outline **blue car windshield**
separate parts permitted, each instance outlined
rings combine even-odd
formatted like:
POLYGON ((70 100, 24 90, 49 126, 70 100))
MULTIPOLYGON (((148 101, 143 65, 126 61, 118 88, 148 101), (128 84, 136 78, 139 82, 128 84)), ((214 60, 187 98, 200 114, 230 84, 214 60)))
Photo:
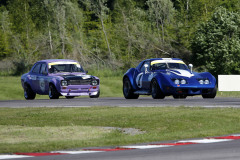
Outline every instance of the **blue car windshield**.
POLYGON ((177 69, 188 70, 188 68, 185 64, 179 63, 168 63, 169 70, 170 69, 177 69))
POLYGON ((152 70, 158 70, 173 69, 177 69, 188 70, 188 68, 185 64, 179 63, 156 63, 151 66, 152 68, 152 70))
POLYGON ((77 64, 58 64, 54 65, 50 65, 52 66, 49 68, 49 73, 65 72, 84 72, 83 68, 79 65, 77 64))

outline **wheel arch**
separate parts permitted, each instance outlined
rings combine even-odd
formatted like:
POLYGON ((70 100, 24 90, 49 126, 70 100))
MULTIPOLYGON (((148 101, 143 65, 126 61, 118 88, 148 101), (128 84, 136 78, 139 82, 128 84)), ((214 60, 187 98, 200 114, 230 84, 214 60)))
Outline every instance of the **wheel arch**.
POLYGON ((124 75, 122 80, 124 81, 125 78, 128 78, 131 84, 133 89, 136 90, 138 89, 136 88, 138 88, 136 83, 134 79, 134 77, 136 70, 135 68, 132 68, 128 70, 124 75))
POLYGON ((31 85, 27 82, 25 80, 23 88, 25 85, 31 88, 32 89, 31 85))
POLYGON ((61 85, 59 80, 58 82, 58 80, 54 78, 55 79, 51 79, 51 81, 49 83, 49 88, 51 84, 52 85, 53 85, 60 94, 60 85, 61 85))
POLYGON ((160 75, 156 75, 156 76, 152 78, 151 83, 151 88, 152 86, 152 82, 155 81, 158 83, 159 87, 160 88, 162 92, 164 92, 163 88, 160 77, 158 76, 160 75))

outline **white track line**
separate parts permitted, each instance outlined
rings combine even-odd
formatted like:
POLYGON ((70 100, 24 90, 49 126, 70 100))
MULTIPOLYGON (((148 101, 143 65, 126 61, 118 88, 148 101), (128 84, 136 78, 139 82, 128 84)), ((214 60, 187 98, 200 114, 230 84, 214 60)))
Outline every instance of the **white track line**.
POLYGON ((170 147, 174 145, 143 145, 141 146, 123 146, 120 148, 127 148, 140 149, 145 149, 158 148, 170 147))
POLYGON ((232 139, 201 139, 199 140, 189 140, 179 141, 177 142, 184 143, 188 142, 195 143, 214 143, 221 142, 232 141, 232 139))
POLYGON ((0 155, 0 159, 9 159, 22 158, 29 158, 34 156, 30 156, 16 155, 0 155))
POLYGON ((54 151, 50 153, 62 153, 65 154, 63 153, 68 154, 79 154, 92 153, 103 152, 105 151, 54 151))

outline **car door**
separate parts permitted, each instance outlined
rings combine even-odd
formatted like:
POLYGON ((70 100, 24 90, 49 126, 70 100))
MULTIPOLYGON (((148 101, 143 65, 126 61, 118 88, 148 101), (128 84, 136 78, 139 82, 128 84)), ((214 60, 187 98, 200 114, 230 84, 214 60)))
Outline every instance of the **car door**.
POLYGON ((149 79, 151 74, 150 65, 150 61, 146 61, 143 65, 141 69, 141 71, 143 71, 142 86, 143 89, 148 90, 149 90, 150 86, 150 84, 151 80, 149 79))
POLYGON ((48 77, 47 68, 47 64, 45 63, 41 63, 41 66, 39 75, 37 77, 38 88, 37 89, 38 94, 47 94, 48 92, 48 77))
POLYGON ((41 63, 36 63, 38 64, 35 64, 32 70, 30 75, 31 81, 31 87, 34 92, 38 93, 38 84, 39 86, 38 81, 38 77, 40 73, 41 63))

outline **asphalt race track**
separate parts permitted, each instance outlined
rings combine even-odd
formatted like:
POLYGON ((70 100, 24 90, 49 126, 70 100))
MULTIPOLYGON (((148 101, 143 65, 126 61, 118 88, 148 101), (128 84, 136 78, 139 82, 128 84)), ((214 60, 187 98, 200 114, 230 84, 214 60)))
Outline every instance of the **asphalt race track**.
MULTIPOLYGON (((197 144, 185 145, 161 148, 138 149, 118 151, 78 154, 55 155, 47 156, 20 158, 18 160, 63 160, 240 160, 240 136, 239 134, 239 139, 231 141, 227 141, 214 143, 206 143, 197 144)), ((136 100, 127 100, 123 98, 103 98, 93 99, 86 97, 88 98, 83 98, 67 99, 63 98, 56 100, 51 100, 47 99, 41 100, 20 100, 4 101, 0 101, 0 107, 12 107, 16 108, 27 107, 80 107, 103 106, 133 107, 160 107, 169 106, 176 107, 180 106, 199 107, 231 107, 240 108, 240 98, 226 98, 204 99, 200 97, 189 97, 186 99, 174 99, 171 97, 166 98, 162 100, 160 99, 156 100, 149 97, 141 97, 136 100)), ((215 136, 221 136, 220 134, 215 136)), ((166 143, 165 141, 160 143, 166 143)))
POLYGON ((240 160, 240 140, 233 140, 235 141, 220 142, 216 143, 204 144, 195 144, 178 146, 161 148, 143 149, 137 149, 120 151, 100 152, 95 153, 73 154, 62 155, 48 156, 31 157, 23 158, 19 158, 19 160, 23 159, 30 160, 240 160))
POLYGON ((0 107, 12 107, 16 108, 23 107, 81 107, 102 106, 107 106, 130 107, 155 107, 172 106, 176 107, 179 106, 198 107, 196 106, 207 107, 240 107, 240 98, 222 98, 208 99, 204 99, 201 97, 188 97, 185 99, 173 99, 172 97, 168 97, 164 99, 153 99, 149 96, 150 97, 141 97, 138 99, 111 98, 96 98, 98 99, 90 98, 81 98, 67 99, 63 98, 55 100, 46 99, 38 100, 18 100, 4 101, 0 101, 0 107))

